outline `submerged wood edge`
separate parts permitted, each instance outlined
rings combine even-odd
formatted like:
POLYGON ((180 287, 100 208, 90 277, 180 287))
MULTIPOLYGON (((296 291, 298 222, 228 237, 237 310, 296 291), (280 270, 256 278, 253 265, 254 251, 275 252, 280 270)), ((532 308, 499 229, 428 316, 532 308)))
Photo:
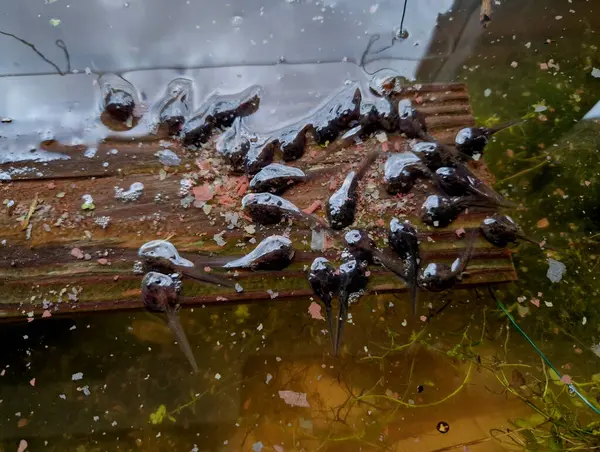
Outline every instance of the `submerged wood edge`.
MULTIPOLYGON (((302 301, 308 304, 313 294, 307 283, 305 288, 278 291, 275 297, 265 291, 250 291, 225 297, 221 295, 208 295, 198 296, 186 295, 186 290, 180 302, 183 307, 192 307, 202 305, 210 306, 221 305, 302 301)), ((95 312, 118 310, 139 310, 143 308, 139 290, 127 297, 109 300, 64 303, 56 305, 59 309, 51 310, 51 316, 59 316, 95 312)), ((473 287, 490 284, 507 283, 518 279, 512 264, 505 267, 496 267, 492 269, 469 269, 469 275, 455 287, 458 289, 473 287)), ((0 320, 18 317, 39 318, 45 310, 37 303, 25 303, 16 304, 0 304, 0 320)), ((377 284, 368 288, 367 293, 373 295, 399 293, 408 293, 407 287, 390 272, 381 272, 379 276, 394 280, 394 283, 377 284)), ((110 284, 111 278, 104 280, 96 278, 99 284, 106 283, 110 284)), ((141 278, 130 277, 132 281, 136 282, 138 287, 141 278)), ((410 302, 407 297, 406 302, 410 302)))

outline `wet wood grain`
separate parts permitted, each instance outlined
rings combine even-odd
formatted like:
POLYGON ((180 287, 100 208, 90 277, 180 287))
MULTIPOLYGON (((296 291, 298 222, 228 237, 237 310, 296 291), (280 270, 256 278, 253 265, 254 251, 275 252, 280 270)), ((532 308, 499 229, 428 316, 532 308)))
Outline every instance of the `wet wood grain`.
MULTIPOLYGON (((214 152, 214 139, 201 151, 188 151, 171 139, 167 146, 183 160, 179 167, 163 167, 154 154, 165 146, 163 135, 134 141, 110 140, 100 145, 94 159, 85 158, 81 147, 66 147, 57 142, 45 143, 45 149, 68 154, 70 159, 38 164, 30 162, 20 164, 36 170, 23 173, 20 179, 0 185, 3 199, 14 201, 14 207, 2 206, 0 217, 0 240, 6 240, 5 246, 0 247, 0 317, 35 316, 48 309, 53 315, 77 312, 140 308, 140 276, 132 272, 138 247, 150 239, 169 238, 185 256, 201 268, 230 277, 219 267, 231 259, 241 256, 253 248, 252 239, 258 241, 273 233, 291 233, 297 252, 293 265, 279 273, 240 272, 236 278, 245 289, 239 294, 231 289, 184 281, 183 304, 260 303, 294 299, 305 300, 311 295, 306 279, 306 267, 319 254, 310 251, 311 229, 298 223, 264 227, 255 224, 256 233, 245 227, 252 226, 240 210, 244 177, 233 174, 214 152), (207 203, 211 207, 182 207, 181 180, 193 179, 196 186, 207 184, 215 189, 214 198, 207 203), (125 203, 115 198, 115 187, 126 189, 134 182, 143 182, 145 189, 138 201, 125 203), (22 221, 37 195, 37 201, 28 232, 22 221), (82 210, 84 193, 93 196, 95 210, 82 210), (226 245, 219 246, 213 236, 222 232, 226 245), (79 260, 71 254, 74 248, 80 249, 85 257, 79 260), (238 214, 237 224, 232 226, 229 216, 238 214), (108 218, 108 227, 102 228, 102 217, 108 218), (266 291, 270 290, 279 294, 275 299, 266 291)), ((427 228, 418 221, 418 208, 432 187, 421 182, 409 195, 390 197, 381 184, 383 160, 379 160, 361 183, 357 226, 373 230, 384 248, 383 232, 392 217, 408 218, 416 224, 421 235, 423 262, 451 261, 460 255, 467 241, 457 237, 456 229, 475 230, 486 213, 469 211, 446 229, 427 228)), ((338 188, 346 172, 368 152, 382 147, 375 138, 346 147, 334 144, 325 149, 310 143, 304 158, 291 164, 308 170, 316 163, 337 168, 288 191, 284 197, 303 209, 320 200, 324 205, 331 193, 338 188)), ((431 134, 443 143, 451 144, 458 129, 474 123, 464 84, 424 85, 406 94, 424 114, 431 134)), ((492 246, 480 237, 462 286, 514 280, 516 276, 509 252, 492 246)), ((376 268, 372 270, 370 292, 403 292, 407 287, 389 272, 376 268)), ((326 255, 335 260, 341 247, 341 239, 330 238, 326 255)), ((482 162, 472 169, 489 183, 492 177, 482 162)), ((389 147, 400 151, 406 144, 403 137, 390 137, 389 147)))

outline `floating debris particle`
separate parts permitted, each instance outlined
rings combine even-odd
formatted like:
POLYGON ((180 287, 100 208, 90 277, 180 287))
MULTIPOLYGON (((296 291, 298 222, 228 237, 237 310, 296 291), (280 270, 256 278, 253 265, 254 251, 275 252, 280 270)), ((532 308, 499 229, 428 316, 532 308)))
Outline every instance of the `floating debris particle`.
POLYGON ((308 311, 313 319, 320 320, 325 320, 321 313, 321 307, 318 303, 314 302, 312 302, 309 307, 308 311))
POLYGON ((278 292, 274 292, 272 289, 268 289, 267 292, 270 296, 271 299, 274 299, 278 297, 279 295, 279 293, 278 292))
POLYGON ((325 251, 325 241, 326 241, 324 229, 319 229, 317 230, 313 229, 311 235, 311 250, 316 251, 325 251))
POLYGON ((57 27, 59 24, 60 26, 61 20, 59 19, 53 18, 49 20, 49 22, 53 27, 57 27))
POLYGON ((600 69, 594 67, 592 70, 591 75, 596 78, 600 78, 600 69))
POLYGON ((448 433, 448 432, 450 429, 450 427, 448 423, 443 421, 439 421, 436 427, 437 431, 443 434, 448 433))
POLYGON ((547 228, 549 225, 550 224, 548 219, 546 218, 541 218, 537 223, 537 227, 541 229, 547 228))
POLYGON ((96 225, 100 226, 102 229, 106 229, 108 226, 110 222, 110 217, 106 216, 102 216, 100 217, 96 217, 94 221, 96 225))
POLYGON ((218 373, 216 373, 214 378, 218 380, 222 379, 221 378, 221 375, 218 373))
POLYGON ((569 375, 565 374, 560 378, 560 380, 561 382, 568 385, 573 384, 572 378, 569 375))
POLYGON ((92 196, 88 194, 84 194, 82 197, 83 201, 83 203, 81 207, 83 210, 94 210, 95 208, 94 201, 92 196))
POLYGON ((551 282, 556 283, 560 282, 563 276, 566 271, 566 266, 561 262, 549 257, 548 262, 549 267, 546 275, 551 282))
POLYGON ((85 255, 83 251, 81 249, 77 248, 73 248, 71 251, 71 255, 76 258, 81 260, 84 259, 85 255))
POLYGON ((83 378, 83 374, 82 372, 79 372, 72 374, 72 381, 76 381, 84 379, 83 378))
POLYGON ((132 184, 128 190, 124 190, 117 186, 114 187, 115 193, 115 198, 121 201, 126 202, 131 202, 136 201, 142 196, 144 189, 144 184, 140 182, 136 182, 132 184))
POLYGON ((195 200, 200 201, 209 201, 213 199, 215 193, 211 185, 207 183, 193 188, 193 193, 195 200))
POLYGON ((97 148, 95 147, 88 147, 84 152, 83 156, 90 159, 94 157, 95 157, 97 152, 97 148))
POLYGON ((223 238, 223 233, 224 235, 225 231, 222 231, 221 233, 213 235, 213 239, 219 247, 221 247, 225 246, 226 242, 223 238))
POLYGON ((89 386, 85 385, 87 386, 80 387, 82 388, 78 388, 77 387, 78 391, 83 392, 85 396, 89 396, 91 393, 89 389, 89 386))
POLYGON ((160 163, 166 166, 179 166, 181 163, 181 159, 176 153, 169 149, 165 149, 157 152, 155 154, 158 158, 160 163))
POLYGON ((23 452, 27 449, 28 445, 27 441, 23 439, 21 441, 20 439, 19 445, 17 451, 18 452, 23 452))
POLYGON ((484 97, 488 97, 492 94, 492 90, 488 88, 484 90, 484 97))
POLYGON ((238 222, 240 217, 238 213, 234 212, 226 212, 224 216, 225 216, 225 221, 229 224, 227 225, 228 229, 233 229, 237 227, 238 226, 238 222))
POLYGON ((243 292, 244 289, 243 288, 238 282, 237 284, 236 282, 235 287, 236 292, 240 293, 243 292))
POLYGON ((278 392, 280 398, 284 400, 285 403, 293 407, 295 406, 302 407, 306 407, 310 408, 310 404, 307 400, 307 396, 306 393, 300 393, 288 390, 283 391, 278 392))
POLYGON ((268 373, 267 372, 265 383, 268 384, 269 384, 273 377, 272 374, 268 373))

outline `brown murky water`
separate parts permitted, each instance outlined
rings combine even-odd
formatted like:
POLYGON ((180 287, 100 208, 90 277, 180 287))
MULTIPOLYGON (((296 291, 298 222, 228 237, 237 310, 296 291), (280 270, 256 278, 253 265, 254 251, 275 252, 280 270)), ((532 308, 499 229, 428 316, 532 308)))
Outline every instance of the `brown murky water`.
MULTIPOLYGON (((595 201, 597 129, 570 129, 600 98, 600 79, 592 75, 599 66, 599 6, 589 1, 507 1, 497 6, 489 29, 479 27, 479 1, 409 1, 404 25, 410 36, 386 49, 402 16, 402 2, 234 2, 225 4, 99 1, 79 6, 62 1, 5 5, 0 30, 32 43, 46 60, 12 36, 0 35, 4 56, 0 65, 0 116, 20 119, 17 126, 0 133, 0 174, 23 156, 22 147, 52 136, 92 143, 107 133, 93 118, 98 104, 92 88, 96 76, 106 71, 123 73, 151 104, 175 76, 193 78, 196 105, 216 88, 227 94, 256 83, 265 89, 259 112, 251 119, 258 130, 272 130, 312 109, 346 80, 366 80, 375 70, 390 67, 419 82, 466 81, 479 123, 522 116, 531 118, 525 127, 498 137, 486 154, 504 194, 526 207, 518 211, 519 224, 538 239, 545 239, 557 249, 549 252, 523 245, 515 259, 520 281, 494 289, 522 327, 560 372, 573 379, 596 407, 599 388, 597 245, 593 239, 598 230, 595 201), (567 265, 562 282, 551 284, 546 275, 549 256, 567 265), (544 164, 553 149, 568 154, 562 161, 544 164), (381 34, 366 59, 362 58, 370 36, 381 34), (576 164, 586 150, 593 156, 587 165, 576 164), (60 77, 53 63, 62 71, 79 72, 60 77), (581 145, 576 156, 567 152, 581 145), (68 61, 59 42, 68 48, 68 61)), ((201 372, 195 375, 162 318, 143 312, 95 315, 0 325, 0 450, 112 451, 305 450, 476 451, 527 450, 592 450, 600 445, 593 430, 597 415, 573 396, 508 320, 485 288, 440 295, 421 294, 420 303, 424 316, 450 304, 428 321, 411 317, 408 297, 394 296, 365 297, 351 307, 340 359, 331 357, 326 321, 314 319, 308 311, 311 301, 186 309, 179 314, 201 372)))

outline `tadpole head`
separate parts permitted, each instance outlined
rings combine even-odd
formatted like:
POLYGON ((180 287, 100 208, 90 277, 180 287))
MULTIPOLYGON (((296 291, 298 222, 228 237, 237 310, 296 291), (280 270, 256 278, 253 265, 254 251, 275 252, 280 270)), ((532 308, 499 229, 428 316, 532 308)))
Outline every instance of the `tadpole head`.
POLYGON ((339 275, 333 265, 324 257, 317 257, 313 262, 310 268, 308 279, 310 285, 314 292, 326 305, 330 304, 333 297, 339 288, 339 275))
POLYGON ((346 233, 344 237, 349 252, 353 257, 359 261, 365 261, 369 263, 373 263, 373 250, 376 246, 374 242, 365 231, 355 229, 346 233))
POLYGON ((417 231, 411 223, 407 220, 403 222, 396 218, 393 218, 390 222, 390 227, 388 237, 388 242, 398 255, 404 259, 411 258, 419 258, 413 254, 418 254, 418 235, 417 231))
POLYGON ((504 247, 511 243, 516 242, 521 230, 510 216, 496 214, 485 218, 481 223, 480 228, 483 234, 489 242, 498 247, 504 247))
POLYGON ((195 265, 190 261, 181 257, 173 244, 165 240, 155 240, 148 242, 141 246, 138 252, 139 257, 146 262, 151 263, 169 263, 175 266, 186 267, 192 267, 195 265))
POLYGON ((147 310, 154 311, 165 312, 174 309, 178 303, 178 300, 181 288, 181 283, 176 274, 171 275, 155 272, 149 272, 144 277, 142 281, 142 301, 147 310))

